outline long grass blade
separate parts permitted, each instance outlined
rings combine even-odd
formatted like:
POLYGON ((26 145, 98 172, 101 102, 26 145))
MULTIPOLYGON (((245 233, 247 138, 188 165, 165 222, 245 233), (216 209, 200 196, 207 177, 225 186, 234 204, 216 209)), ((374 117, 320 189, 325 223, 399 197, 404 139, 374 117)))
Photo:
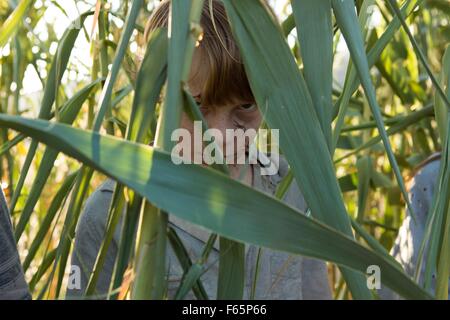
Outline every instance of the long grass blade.
MULTIPOLYGON (((79 34, 80 28, 74 28, 73 26, 82 25, 87 17, 93 13, 91 12, 82 13, 76 20, 72 21, 69 27, 65 32, 59 43, 55 57, 53 59, 47 79, 44 91, 44 94, 39 111, 38 118, 45 119, 49 119, 52 114, 52 107, 55 102, 56 93, 55 88, 58 88, 67 65, 76 40, 79 34), (58 72, 62 70, 64 72, 58 72)), ((28 152, 21 170, 20 176, 10 203, 10 211, 14 213, 14 211, 31 164, 34 158, 38 144, 37 142, 33 140, 30 145, 28 152)))
POLYGON ((35 0, 22 0, 8 18, 7 18, 5 22, 0 25, 0 48, 4 46, 14 34, 18 27, 21 23, 28 10, 33 4, 35 0))
POLYGON ((320 1, 310 0, 293 0, 291 1, 297 27, 298 37, 300 44, 303 63, 304 67, 303 72, 322 130, 329 147, 331 147, 331 140, 332 84, 333 34, 333 30, 331 18, 331 0, 324 0, 320 1))
POLYGON ((105 83, 100 100, 99 107, 94 124, 93 129, 96 131, 100 130, 102 124, 105 116, 109 112, 111 105, 111 98, 113 87, 118 75, 129 42, 135 27, 136 19, 143 4, 143 0, 134 0, 132 3, 132 7, 125 23, 125 28, 121 36, 116 54, 112 66, 105 83))
MULTIPOLYGON (((259 106, 270 128, 279 129, 280 145, 293 169, 296 180, 314 217, 334 227, 352 237, 351 227, 334 172, 329 150, 313 105, 308 89, 285 40, 279 29, 263 4, 256 0, 242 1, 229 0, 224 2, 229 16, 234 34, 240 47, 252 90, 259 106), (254 29, 255 24, 260 27, 254 29)), ((355 298, 370 299, 371 295, 365 283, 365 279, 349 270, 343 270, 348 283, 351 287, 355 298)))
POLYGON ((358 73, 373 115, 375 120, 391 166, 396 178, 405 201, 415 221, 416 216, 410 203, 402 176, 384 125, 379 106, 376 99, 375 90, 371 81, 367 58, 365 54, 361 32, 358 26, 357 18, 354 9, 354 5, 353 1, 347 0, 332 0, 333 7, 337 21, 346 40, 353 62, 358 73))
POLYGON ((450 110, 450 102, 444 91, 441 87, 438 81, 434 75, 430 67, 424 54, 417 43, 412 34, 403 16, 399 9, 395 0, 388 0, 389 5, 394 11, 396 15, 399 19, 414 49, 427 73, 435 88, 440 97, 448 109, 450 110))
POLYGON ((383 271, 382 283, 407 298, 430 298, 429 294, 424 291, 388 260, 376 253, 363 247, 347 236, 299 212, 267 195, 231 179, 214 170, 197 166, 178 166, 171 162, 171 155, 148 146, 141 145, 60 124, 51 124, 42 120, 35 120, 0 114, 0 124, 7 127, 30 135, 51 146, 116 179, 121 183, 135 190, 157 206, 193 223, 204 227, 228 238, 248 243, 326 260, 348 267, 363 273, 369 265, 378 265, 383 271), (112 156, 119 161, 108 161, 112 156), (171 201, 175 197, 180 201, 171 201), (278 212, 275 218, 272 212, 278 212), (267 233, 268 228, 274 232, 267 233), (121 150, 120 155, 116 151, 121 150))

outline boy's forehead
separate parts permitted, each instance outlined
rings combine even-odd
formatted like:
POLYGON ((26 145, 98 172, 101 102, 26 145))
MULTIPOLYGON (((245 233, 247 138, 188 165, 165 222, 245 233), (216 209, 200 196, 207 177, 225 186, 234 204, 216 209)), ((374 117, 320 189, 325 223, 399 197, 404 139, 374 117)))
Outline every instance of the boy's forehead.
POLYGON ((215 106, 239 105, 244 104, 255 103, 253 96, 249 87, 247 78, 244 70, 241 64, 234 60, 227 59, 227 53, 222 52, 219 54, 207 46, 201 45, 195 48, 190 71, 187 83, 190 93, 195 97, 199 97, 204 105, 215 106))

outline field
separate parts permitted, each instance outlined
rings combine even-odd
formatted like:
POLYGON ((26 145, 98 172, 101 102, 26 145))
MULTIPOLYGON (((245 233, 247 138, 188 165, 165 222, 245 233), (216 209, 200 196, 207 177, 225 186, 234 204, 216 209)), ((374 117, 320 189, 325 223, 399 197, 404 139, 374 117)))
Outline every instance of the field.
POLYGON ((203 117, 186 84, 193 53, 201 38, 200 13, 205 0, 172 0, 170 27, 155 30, 146 43, 144 25, 159 1, 74 0, 64 1, 36 0, 0 0, 0 182, 9 204, 21 261, 34 299, 64 299, 71 274, 70 259, 77 225, 88 197, 108 176, 117 181, 102 245, 85 293, 92 295, 120 219, 124 221, 108 299, 167 299, 165 270, 166 244, 171 244, 185 272, 175 298, 182 298, 192 291, 197 298, 207 299, 200 278, 206 267, 204 256, 192 261, 167 222, 170 214, 212 231, 205 249, 206 258, 217 236, 220 248, 217 298, 242 299, 246 243, 327 261, 329 280, 334 299, 379 299, 378 288, 368 288, 369 265, 381 268, 381 283, 406 299, 447 299, 450 267, 450 171, 449 129, 450 87, 450 3, 446 0, 276 0, 223 0, 256 102, 263 115, 263 128, 278 129, 280 152, 289 162, 289 172, 277 188, 275 196, 266 195, 230 178, 226 166, 175 165, 171 158, 173 131, 179 127, 182 112, 201 122, 203 117), (441 153, 441 165, 432 206, 425 224, 419 261, 426 271, 410 276, 389 254, 409 207, 408 193, 418 166, 436 151, 441 153), (309 208, 304 214, 280 201, 295 178, 309 208))

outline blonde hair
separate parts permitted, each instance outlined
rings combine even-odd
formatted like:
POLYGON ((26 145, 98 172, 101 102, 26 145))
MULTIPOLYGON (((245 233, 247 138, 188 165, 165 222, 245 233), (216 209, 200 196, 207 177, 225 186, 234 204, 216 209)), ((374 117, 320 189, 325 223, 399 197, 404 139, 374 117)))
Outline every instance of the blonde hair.
MULTIPOLYGON (((203 30, 203 35, 195 54, 199 54, 201 58, 206 59, 206 65, 201 65, 205 68, 206 76, 206 80, 201 93, 201 103, 206 106, 213 105, 217 106, 235 103, 238 101, 245 101, 253 104, 255 100, 251 91, 247 76, 241 58, 237 44, 234 40, 223 3, 218 0, 205 0, 201 15, 200 24, 203 30), (213 6, 210 8, 210 1, 213 6)), ((170 13, 170 0, 163 0, 153 12, 146 25, 144 36, 146 43, 152 31, 158 28, 167 27, 170 13)), ((200 70, 194 70, 196 74, 189 80, 193 80, 200 70)))

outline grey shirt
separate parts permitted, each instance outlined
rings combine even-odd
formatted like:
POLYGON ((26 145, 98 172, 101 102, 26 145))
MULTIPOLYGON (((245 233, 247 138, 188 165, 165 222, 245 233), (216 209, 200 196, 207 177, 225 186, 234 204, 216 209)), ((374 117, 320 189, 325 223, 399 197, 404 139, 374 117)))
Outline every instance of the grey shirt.
MULTIPOLYGON (((255 299, 331 299, 331 292, 328 281, 326 262, 268 249, 262 248, 255 294, 255 299)), ((67 290, 67 298, 81 298, 85 290, 106 229, 107 216, 115 184, 114 180, 108 179, 89 197, 77 227, 74 250, 72 256, 72 266, 78 267, 81 271, 81 288, 71 288, 67 290)), ((187 250, 193 262, 198 260, 205 244, 211 232, 207 230, 169 214, 169 222, 174 228, 187 250)), ((113 240, 108 250, 106 259, 96 289, 97 297, 104 297, 108 290, 120 239, 120 233, 121 225, 116 228, 113 240)), ((281 158, 277 174, 269 176, 260 175, 256 165, 252 166, 254 171, 253 187, 274 196, 277 186, 288 171, 288 163, 281 158)), ((217 287, 218 263, 219 258, 218 243, 216 243, 206 263, 206 270, 200 278, 210 299, 215 299, 217 287)), ((180 283, 183 271, 169 243, 167 250, 168 297, 172 299, 180 283)), ((246 250, 244 299, 249 299, 252 288, 259 246, 246 245, 246 250)), ((285 203, 304 212, 307 208, 305 201, 297 185, 294 180, 283 199, 285 203)), ((191 291, 187 298, 194 298, 191 291)))
POLYGON ((31 299, 29 292, 27 283, 25 281, 24 276, 18 254, 14 237, 8 208, 2 191, 0 188, 0 300, 10 300, 31 299))
MULTIPOLYGON (((402 223, 393 247, 390 253, 400 264, 408 275, 413 277, 416 271, 416 265, 421 244, 423 239, 427 217, 432 206, 433 197, 435 189, 439 181, 440 158, 433 155, 429 157, 429 162, 419 169, 412 179, 410 189, 408 193, 410 203, 417 217, 417 222, 415 223, 410 214, 409 210, 406 210, 406 216, 402 223)), ((399 295, 384 287, 380 292, 381 299, 399 299, 399 295)), ((422 268, 420 271, 420 283, 423 283, 425 272, 425 264, 422 264, 422 268)), ((432 284, 432 294, 434 294, 434 284, 432 284)), ((426 258, 427 251, 423 252, 426 258)))
MULTIPOLYGON (((326 266, 323 262, 271 250, 263 249, 261 269, 257 290, 256 298, 289 299, 326 299, 331 297, 327 281, 326 266)), ((80 289, 68 290, 68 296, 74 297, 82 296, 104 235, 108 209, 115 183, 108 178, 91 196, 88 200, 78 226, 72 260, 72 265, 82 268, 80 289)), ((439 173, 439 161, 432 161, 418 171, 413 180, 409 194, 410 200, 418 217, 418 225, 414 224, 408 212, 391 252, 409 275, 413 275, 427 215, 430 208, 439 173)), ((4 196, 0 189, 0 299, 31 299, 25 280, 17 251, 8 210, 4 196)), ((193 260, 197 259, 209 234, 208 231, 171 216, 170 221, 187 248, 193 260)), ((105 294, 108 289, 119 239, 119 226, 109 249, 97 288, 97 294, 105 294)), ((281 161, 278 174, 274 176, 263 176, 255 175, 254 187, 270 194, 274 194, 276 187, 287 171, 286 161, 281 161)), ((218 253, 216 245, 207 264, 209 268, 202 279, 209 296, 213 298, 216 290, 218 253)), ((174 293, 179 284, 182 272, 170 246, 168 250, 170 288, 169 295, 174 293)), ((297 185, 293 183, 283 199, 286 203, 305 212, 306 205, 297 185)), ((252 276, 254 272, 255 256, 257 250, 256 246, 246 246, 247 263, 246 270, 246 296, 248 299, 252 276)), ((386 288, 380 292, 381 297, 387 299, 399 298, 386 288)))

